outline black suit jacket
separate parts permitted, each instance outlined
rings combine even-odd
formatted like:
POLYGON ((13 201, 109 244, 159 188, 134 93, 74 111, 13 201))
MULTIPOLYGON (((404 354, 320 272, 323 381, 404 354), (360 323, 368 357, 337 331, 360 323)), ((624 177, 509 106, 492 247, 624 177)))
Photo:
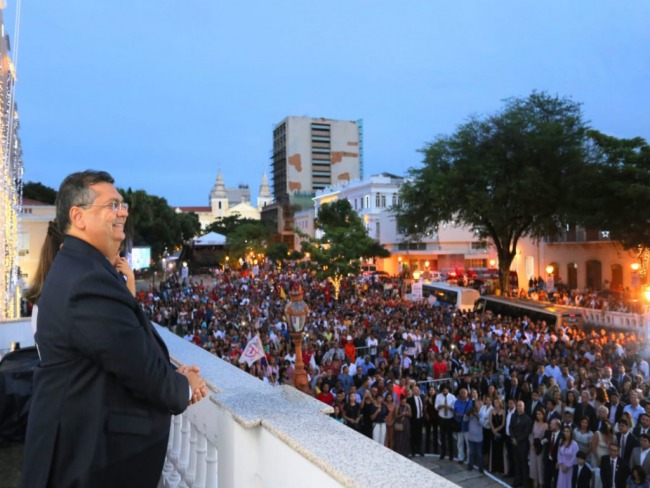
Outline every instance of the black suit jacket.
POLYGON ((623 384, 627 381, 631 381, 631 377, 627 374, 623 375, 623 377, 621 381, 620 376, 618 373, 614 375, 612 375, 612 379, 611 381, 613 385, 617 390, 617 391, 621 393, 623 384))
POLYGON ((578 424, 583 416, 589 417, 589 426, 590 430, 595 431, 597 430, 597 416, 595 408, 589 404, 584 405, 580 403, 576 405, 574 415, 574 419, 578 424))
POLYGON ((123 279, 99 251, 84 241, 68 236, 56 257, 44 285, 39 307, 36 338, 41 360, 35 371, 32 402, 28 424, 23 467, 23 486, 31 488, 50 486, 111 487, 155 486, 160 478, 168 441, 171 415, 181 413, 188 405, 190 391, 187 379, 172 368, 166 347, 126 287, 123 279))
MULTIPOLYGON (((615 421, 617 424, 623 414, 624 406, 624 405, 619 401, 615 408, 616 410, 615 417, 615 421)), ((606 403, 607 409, 608 407, 609 413, 608 418, 610 418, 611 412, 612 407, 610 403, 606 403)))
POLYGON ((425 403, 421 396, 421 415, 419 419, 417 417, 417 412, 416 401, 415 396, 411 396, 406 400, 411 409, 411 416, 410 420, 412 424, 419 423, 423 422, 425 413, 425 403))
POLYGON ((542 442, 544 443, 543 458, 544 462, 552 462, 554 469, 557 462, 557 458, 559 451, 559 445, 561 441, 561 433, 559 431, 556 439, 555 448, 553 448, 552 436, 553 434, 550 430, 546 430, 543 437, 542 442))
MULTIPOLYGON (((627 435, 625 446, 625 451, 619 451, 619 456, 623 458, 628 465, 631 458, 633 449, 639 446, 639 440, 635 437, 631 431, 627 435)), ((621 445, 621 434, 617 432, 617 442, 620 449, 621 445)))
POLYGON ((573 466, 572 482, 571 486, 574 488, 591 488, 592 471, 588 464, 584 464, 578 478, 578 471, 579 467, 577 464, 573 466))
POLYGON ((626 483, 629 473, 629 469, 624 460, 619 457, 616 464, 616 471, 613 478, 611 466, 611 455, 604 455, 601 460, 600 472, 603 488, 612 486, 612 478, 614 479, 615 487, 618 488, 626 488, 626 483))

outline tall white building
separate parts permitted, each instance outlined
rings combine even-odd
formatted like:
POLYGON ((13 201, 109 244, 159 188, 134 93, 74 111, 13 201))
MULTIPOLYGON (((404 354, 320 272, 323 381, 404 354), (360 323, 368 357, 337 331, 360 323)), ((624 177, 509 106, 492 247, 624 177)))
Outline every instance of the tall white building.
POLYGON ((281 240, 290 246, 294 246, 295 213, 312 207, 310 199, 315 192, 332 185, 359 179, 363 173, 363 142, 361 121, 351 121, 317 118, 289 116, 276 125, 273 132, 272 181, 274 201, 273 205, 268 206, 263 213, 262 219, 273 223, 281 240))

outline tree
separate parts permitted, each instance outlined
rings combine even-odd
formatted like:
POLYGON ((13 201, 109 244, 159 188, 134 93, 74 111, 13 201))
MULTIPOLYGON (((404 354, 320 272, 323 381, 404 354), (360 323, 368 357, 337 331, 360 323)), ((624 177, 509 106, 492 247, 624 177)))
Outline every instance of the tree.
POLYGON ((129 217, 127 221, 128 231, 133 237, 133 246, 150 246, 152 255, 156 259, 162 258, 165 252, 169 252, 182 245, 184 241, 192 239, 200 230, 200 224, 196 214, 188 214, 176 213, 164 198, 148 194, 143 190, 133 190, 129 188, 125 190, 119 189, 125 201, 129 204, 129 217))
POLYGON ((610 239, 619 242, 624 249, 631 249, 636 252, 642 265, 641 270, 642 279, 645 279, 650 257, 650 146, 643 138, 619 139, 594 130, 589 130, 589 154, 588 171, 575 188, 574 195, 578 196, 574 205, 576 222, 586 227, 608 231, 610 239), (589 195, 589 198, 580 198, 581 195, 589 195))
POLYGON ((571 188, 583 173, 586 132, 580 105, 568 99, 535 92, 526 98, 506 100, 504 108, 493 115, 481 118, 474 116, 459 126, 452 136, 440 136, 421 151, 425 154, 423 167, 409 170, 411 178, 400 189, 400 205, 396 211, 399 226, 407 236, 417 237, 438 229, 441 224, 454 223, 469 227, 481 238, 489 237, 497 250, 501 290, 506 291, 509 271, 520 237, 529 236, 536 239, 556 235, 560 225, 568 218, 571 188))
POLYGON ((241 224, 228 233, 226 243, 228 254, 238 259, 243 257, 251 252, 256 255, 265 253, 268 241, 270 242, 273 232, 268 223, 257 220, 249 220, 241 224))
POLYGON ((343 199, 327 204, 323 204, 319 209, 315 225, 317 229, 323 232, 323 237, 317 239, 301 234, 304 240, 301 245, 303 253, 309 253, 309 261, 316 264, 317 277, 321 279, 328 279, 333 282, 338 296, 338 288, 341 278, 349 274, 358 274, 360 269, 360 260, 365 259, 390 256, 390 252, 373 239, 367 235, 364 224, 347 199, 343 199))
POLYGON ((229 216, 215 218, 215 221, 210 224, 205 228, 206 232, 214 232, 226 236, 233 232, 240 226, 247 223, 256 224, 261 221, 248 218, 243 218, 237 213, 229 216))
POLYGON ((39 182, 31 182, 31 181, 24 184, 23 189, 23 197, 38 201, 39 202, 47 204, 54 205, 57 191, 51 188, 46 186, 39 182))

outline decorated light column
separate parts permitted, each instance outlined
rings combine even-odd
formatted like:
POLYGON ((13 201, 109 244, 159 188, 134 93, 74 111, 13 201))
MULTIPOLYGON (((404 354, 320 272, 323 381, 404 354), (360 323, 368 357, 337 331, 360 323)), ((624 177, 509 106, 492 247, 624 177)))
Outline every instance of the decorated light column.
POLYGON ((290 327, 290 332, 294 345, 296 358, 293 379, 294 386, 301 391, 305 393, 309 393, 308 380, 302 357, 302 348, 303 332, 309 310, 308 306, 304 301, 301 287, 289 292, 290 300, 285 309, 285 313, 290 327))

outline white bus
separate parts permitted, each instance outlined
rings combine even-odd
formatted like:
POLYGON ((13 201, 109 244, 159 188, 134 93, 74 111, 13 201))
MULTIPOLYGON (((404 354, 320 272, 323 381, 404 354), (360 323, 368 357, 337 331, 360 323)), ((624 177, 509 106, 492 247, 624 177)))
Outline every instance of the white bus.
POLYGON ((442 282, 435 282, 433 283, 424 283, 422 286, 422 297, 431 300, 434 298, 437 304, 456 307, 456 309, 463 311, 473 311, 475 303, 480 297, 479 292, 474 289, 455 286, 442 282))
POLYGON ((585 318, 583 310, 579 308, 560 305, 532 300, 515 299, 493 296, 481 296, 477 301, 474 309, 475 313, 483 315, 488 314, 495 316, 500 315, 504 317, 520 318, 527 317, 531 320, 537 322, 543 320, 550 325, 558 325, 566 327, 583 327, 585 324, 585 318))

